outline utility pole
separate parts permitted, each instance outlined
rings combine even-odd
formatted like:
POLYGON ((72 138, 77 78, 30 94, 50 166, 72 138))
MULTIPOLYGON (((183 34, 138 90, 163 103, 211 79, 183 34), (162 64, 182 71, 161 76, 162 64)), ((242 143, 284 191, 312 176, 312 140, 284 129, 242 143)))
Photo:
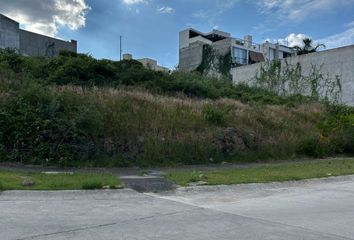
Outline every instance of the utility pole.
POLYGON ((120 36, 120 61, 122 61, 122 36, 120 36))

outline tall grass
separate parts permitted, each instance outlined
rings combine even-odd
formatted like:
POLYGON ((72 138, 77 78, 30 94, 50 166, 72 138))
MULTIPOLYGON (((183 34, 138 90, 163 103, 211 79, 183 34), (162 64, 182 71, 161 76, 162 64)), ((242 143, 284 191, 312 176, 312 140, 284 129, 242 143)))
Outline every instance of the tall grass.
POLYGON ((309 133, 320 134, 316 125, 325 113, 324 105, 312 103, 290 108, 283 106, 246 104, 236 100, 226 99, 215 100, 169 97, 153 94, 138 90, 123 90, 107 88, 86 89, 81 87, 66 86, 58 87, 54 86, 46 87, 38 86, 24 89, 2 101, 0 105, 1 139, 3 154, 8 160, 44 164, 60 164, 66 166, 81 164, 105 165, 110 158, 115 159, 115 165, 121 166, 132 165, 167 165, 213 163, 240 160, 263 160, 278 158, 290 158, 295 156, 298 143, 309 133), (237 138, 242 139, 253 138, 249 145, 239 149, 237 139, 224 142, 229 137, 225 131, 230 128, 237 130, 237 138), (216 109, 218 113, 205 111, 206 109, 216 109))

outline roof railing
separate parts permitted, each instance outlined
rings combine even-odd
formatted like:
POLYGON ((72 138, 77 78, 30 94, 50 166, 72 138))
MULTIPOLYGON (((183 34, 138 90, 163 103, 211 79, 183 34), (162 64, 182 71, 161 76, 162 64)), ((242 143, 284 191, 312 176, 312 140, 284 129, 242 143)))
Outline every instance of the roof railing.
MULTIPOLYGON (((250 48, 254 50, 259 51, 261 50, 261 45, 259 44, 253 43, 255 42, 250 42, 249 44, 250 48)), ((243 39, 235 38, 234 37, 234 42, 237 44, 235 45, 246 46, 246 43, 247 41, 243 39)))

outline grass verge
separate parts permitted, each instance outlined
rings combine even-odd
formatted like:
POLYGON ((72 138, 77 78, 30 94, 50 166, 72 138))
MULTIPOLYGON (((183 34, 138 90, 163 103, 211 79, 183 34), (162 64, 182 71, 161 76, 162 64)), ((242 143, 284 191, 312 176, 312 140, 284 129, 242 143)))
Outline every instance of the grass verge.
POLYGON ((19 172, 5 171, 0 171, 0 191, 3 190, 68 190, 91 189, 101 189, 107 186, 112 189, 118 188, 122 185, 120 180, 115 176, 108 174, 79 173, 73 173, 75 174, 67 173, 54 174, 36 173, 19 172))
POLYGON ((346 159, 344 160, 333 160, 305 163, 294 163, 271 165, 272 164, 260 167, 251 167, 243 169, 238 169, 214 171, 200 171, 178 172, 171 172, 166 175, 167 178, 182 186, 186 186, 192 183, 201 182, 206 185, 227 185, 234 184, 257 183, 280 182, 284 181, 299 180, 315 178, 321 178, 333 176, 348 175, 354 174, 354 159, 346 159))

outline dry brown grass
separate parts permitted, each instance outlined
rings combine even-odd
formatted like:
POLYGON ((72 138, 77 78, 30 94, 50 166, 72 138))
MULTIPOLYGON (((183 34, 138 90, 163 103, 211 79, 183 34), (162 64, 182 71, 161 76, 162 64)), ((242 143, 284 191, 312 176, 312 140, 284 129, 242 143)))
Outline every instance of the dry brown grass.
MULTIPOLYGON (((320 104, 305 104, 294 107, 288 107, 284 105, 271 105, 243 102, 226 98, 217 100, 190 98, 184 96, 176 97, 159 95, 140 89, 122 88, 118 89, 108 88, 85 88, 74 86, 53 86, 45 88, 44 99, 53 99, 56 104, 73 105, 73 109, 80 108, 87 108, 90 113, 86 117, 95 120, 92 124, 97 124, 97 131, 91 127, 92 135, 87 135, 79 147, 86 149, 86 145, 94 144, 97 154, 119 159, 117 165, 123 165, 127 163, 134 165, 159 165, 213 163, 228 161, 248 161, 272 159, 288 159, 295 156, 298 144, 309 134, 316 135, 319 131, 316 126, 321 116, 327 110, 320 104), (206 114, 216 114, 205 110, 210 109, 216 109, 220 121, 210 121, 206 114)), ((73 112, 73 117, 82 118, 73 112)), ((95 164, 101 162, 96 159, 95 164)))
POLYGON ((68 86, 56 87, 59 91, 68 91, 90 99, 98 105, 108 111, 117 119, 123 116, 117 112, 123 102, 130 102, 129 112, 124 115, 128 122, 129 114, 137 116, 143 114, 139 125, 140 131, 153 131, 157 133, 171 135, 175 134, 180 137, 185 135, 189 136, 191 131, 195 133, 204 128, 209 130, 219 128, 206 123, 203 119, 203 110, 205 106, 211 105, 221 109, 225 109, 226 127, 232 127, 240 129, 245 129, 259 134, 273 142, 276 141, 292 141, 300 135, 310 131, 315 131, 319 116, 325 112, 325 107, 318 103, 305 104, 290 108, 283 105, 261 105, 245 103, 236 100, 228 99, 211 100, 162 96, 150 93, 141 89, 140 90, 104 88, 98 88, 91 90, 86 90, 80 87, 68 86), (189 132, 177 132, 182 129, 190 131, 189 132))

